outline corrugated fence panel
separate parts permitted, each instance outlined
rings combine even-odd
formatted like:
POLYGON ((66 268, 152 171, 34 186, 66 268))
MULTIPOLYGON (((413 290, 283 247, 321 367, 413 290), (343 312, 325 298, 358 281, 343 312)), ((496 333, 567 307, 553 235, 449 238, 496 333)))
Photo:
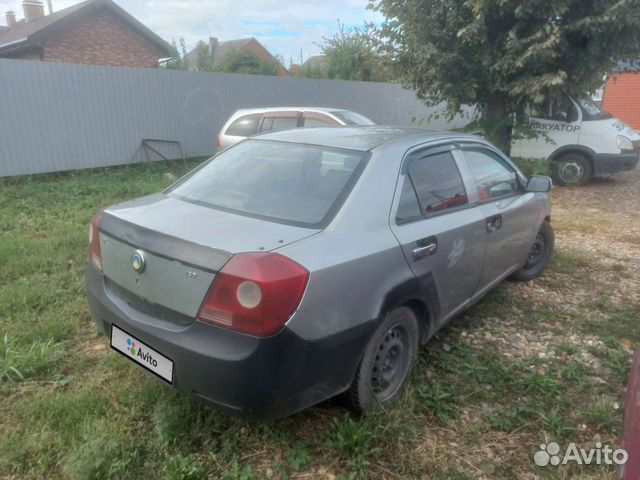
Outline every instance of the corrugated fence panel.
MULTIPOLYGON (((292 78, 220 73, 208 73, 66 64, 0 59, 0 177, 125 164, 129 162, 143 139, 178 140, 187 157, 211 155, 215 150, 215 137, 225 121, 235 111, 241 108, 279 106, 320 106, 350 109, 359 112, 381 124, 408 125, 415 119, 427 117, 439 108, 426 108, 412 92, 394 84, 292 78)), ((466 123, 461 117, 448 124, 441 117, 422 124, 431 128, 450 128, 466 123)), ((165 145, 162 151, 177 156, 177 149, 165 145)))

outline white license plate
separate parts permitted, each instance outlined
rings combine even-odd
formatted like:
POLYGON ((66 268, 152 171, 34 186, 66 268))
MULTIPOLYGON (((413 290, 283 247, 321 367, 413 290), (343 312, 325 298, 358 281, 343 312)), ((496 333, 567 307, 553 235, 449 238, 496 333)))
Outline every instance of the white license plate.
POLYGON ((111 346, 112 348, 156 375, 171 384, 173 379, 173 361, 141 342, 136 338, 125 331, 112 324, 111 333, 111 346))

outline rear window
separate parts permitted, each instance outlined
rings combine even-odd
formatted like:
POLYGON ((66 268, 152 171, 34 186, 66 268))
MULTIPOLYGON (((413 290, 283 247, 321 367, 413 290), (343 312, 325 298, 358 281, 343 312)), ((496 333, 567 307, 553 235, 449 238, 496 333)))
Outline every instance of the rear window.
POLYGON ((257 133, 259 124, 262 114, 258 113, 259 114, 252 114, 241 116, 228 127, 225 133, 226 135, 248 137, 257 133))
POLYGON ((298 119, 297 116, 276 116, 274 117, 265 117, 261 130, 262 131, 273 131, 291 129, 297 128, 298 119))
POLYGON ((349 111, 331 111, 330 113, 334 116, 340 120, 346 125, 376 125, 373 121, 362 115, 355 112, 349 111))
POLYGON ((211 207, 255 217, 293 225, 316 228, 324 226, 341 206, 364 166, 366 153, 357 151, 262 140, 250 140, 239 144, 221 153, 170 190, 170 194, 176 195, 185 200, 211 207))

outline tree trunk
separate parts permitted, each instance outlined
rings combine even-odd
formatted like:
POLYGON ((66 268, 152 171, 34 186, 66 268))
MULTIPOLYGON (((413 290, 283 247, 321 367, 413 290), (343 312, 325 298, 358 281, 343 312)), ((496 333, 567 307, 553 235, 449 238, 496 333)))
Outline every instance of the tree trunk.
POLYGON ((507 109, 507 95, 501 92, 495 92, 488 100, 484 114, 483 122, 485 131, 489 140, 504 153, 508 156, 510 153, 512 128, 512 119, 507 109))

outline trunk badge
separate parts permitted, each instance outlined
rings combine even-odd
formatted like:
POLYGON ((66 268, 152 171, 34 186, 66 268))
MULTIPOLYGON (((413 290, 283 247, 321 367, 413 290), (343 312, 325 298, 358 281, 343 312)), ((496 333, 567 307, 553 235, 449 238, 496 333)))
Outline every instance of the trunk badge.
POLYGON ((144 255, 141 250, 136 250, 133 254, 131 258, 131 265, 134 271, 138 273, 143 272, 146 264, 144 255))

